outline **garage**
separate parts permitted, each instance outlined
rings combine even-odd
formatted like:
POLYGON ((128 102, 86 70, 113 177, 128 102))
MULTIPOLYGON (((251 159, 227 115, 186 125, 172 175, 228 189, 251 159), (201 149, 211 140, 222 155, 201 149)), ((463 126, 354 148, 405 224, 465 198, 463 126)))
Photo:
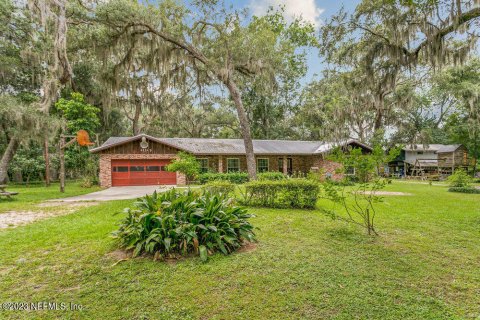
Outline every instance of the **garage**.
POLYGON ((118 160, 112 159, 111 164, 112 186, 131 186, 154 185, 175 185, 177 182, 175 172, 167 172, 166 167, 170 162, 170 160, 164 159, 129 160, 129 159, 118 160))

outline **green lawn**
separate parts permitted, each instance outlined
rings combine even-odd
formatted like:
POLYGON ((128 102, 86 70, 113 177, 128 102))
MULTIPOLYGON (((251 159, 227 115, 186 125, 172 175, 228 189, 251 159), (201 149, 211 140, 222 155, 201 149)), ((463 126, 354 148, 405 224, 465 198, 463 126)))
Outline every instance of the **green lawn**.
MULTIPOLYGON (((144 258, 129 260, 113 265, 119 259, 108 254, 116 249, 110 235, 122 215, 113 216, 132 201, 112 202, 82 209, 73 214, 41 221, 22 227, 0 231, 0 302, 27 302, 47 301, 82 304, 84 311, 47 311, 25 312, 0 311, 0 319, 50 319, 54 318, 79 319, 325 319, 479 319, 480 312, 480 195, 449 194, 444 186, 394 182, 387 190, 409 192, 412 196, 390 196, 382 203, 377 226, 380 237, 367 237, 361 229, 326 217, 319 211, 251 209, 257 216, 252 222, 259 228, 257 250, 227 256, 215 255, 205 264, 196 258, 173 263, 157 262, 144 258)), ((320 201, 319 206, 331 206, 325 201, 320 201)))
POLYGON ((100 187, 96 186, 89 188, 84 188, 80 186, 80 183, 76 182, 66 182, 65 193, 59 192, 59 183, 54 183, 48 188, 36 186, 25 187, 23 186, 10 186, 6 188, 7 191, 12 192, 19 192, 17 196, 12 197, 13 200, 8 200, 3 197, 0 200, 0 214, 3 212, 13 210, 30 210, 37 204, 45 200, 72 196, 89 193, 100 190, 100 187))

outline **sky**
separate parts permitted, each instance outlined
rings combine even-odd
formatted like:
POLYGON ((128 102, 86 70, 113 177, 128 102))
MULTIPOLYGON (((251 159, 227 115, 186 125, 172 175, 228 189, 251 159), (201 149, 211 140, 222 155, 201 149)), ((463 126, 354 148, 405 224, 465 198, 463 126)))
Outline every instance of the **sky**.
MULTIPOLYGON (((276 7, 280 6, 284 6, 285 10, 285 14, 287 18, 291 19, 296 16, 301 16, 306 20, 312 23, 317 27, 321 26, 323 22, 327 20, 336 13, 343 7, 348 11, 353 11, 360 0, 240 0, 225 0, 226 4, 231 4, 235 9, 248 8, 253 14, 260 15, 266 12, 270 6, 276 7)), ((316 50, 309 50, 307 60, 308 68, 308 72, 303 81, 308 82, 315 78, 315 74, 320 74, 323 67, 322 61, 316 50)))

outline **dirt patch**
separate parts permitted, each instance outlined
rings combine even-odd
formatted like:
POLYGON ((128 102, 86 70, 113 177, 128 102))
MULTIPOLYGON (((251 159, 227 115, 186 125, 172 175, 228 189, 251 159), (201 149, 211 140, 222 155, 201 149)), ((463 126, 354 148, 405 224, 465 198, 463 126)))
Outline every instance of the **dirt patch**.
POLYGON ((75 212, 79 208, 87 207, 92 206, 97 204, 97 202, 80 202, 76 203, 50 202, 45 202, 36 206, 41 208, 50 209, 50 210, 38 210, 16 211, 9 211, 0 214, 0 229, 3 229, 11 227, 16 227, 21 225, 25 225, 32 222, 52 217, 64 215, 69 214, 75 212), (57 210, 52 210, 51 209, 60 208, 57 210))
POLYGON ((114 251, 113 251, 106 254, 106 256, 112 259, 117 260, 121 260, 128 259, 132 257, 132 252, 119 249, 114 251))
POLYGON ((93 206, 94 205, 98 204, 98 202, 96 201, 75 202, 73 202, 53 201, 47 201, 49 202, 44 202, 36 206, 39 207, 53 207, 66 206, 70 208, 85 207, 93 206))
POLYGON ((247 243, 240 247, 236 252, 239 253, 244 253, 254 251, 257 249, 257 244, 252 242, 247 242, 247 243))
MULTIPOLYGON (((376 191, 374 194, 378 196, 410 196, 413 194, 409 193, 399 192, 381 191, 376 191)), ((365 194, 371 194, 371 192, 365 192, 365 194)), ((361 193, 363 193, 362 191, 361 193)))

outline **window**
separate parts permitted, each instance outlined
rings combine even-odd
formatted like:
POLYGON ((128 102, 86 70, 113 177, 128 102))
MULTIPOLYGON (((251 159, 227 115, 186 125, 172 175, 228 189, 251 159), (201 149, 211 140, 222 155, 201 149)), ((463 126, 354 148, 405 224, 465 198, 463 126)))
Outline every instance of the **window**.
POLYGON ((240 170, 240 163, 238 158, 227 158, 227 172, 239 172, 240 170))
POLYGON ((117 166, 113 167, 113 172, 128 172, 128 167, 126 166, 117 166))
POLYGON ((131 172, 141 172, 145 171, 145 167, 143 166, 131 166, 130 169, 131 172))
POLYGON ((146 171, 155 172, 161 171, 160 170, 160 166, 147 166, 146 169, 146 171))
POLYGON ((200 167, 200 173, 205 173, 209 171, 209 163, 208 158, 200 158, 198 160, 200 167))
POLYGON ((420 155, 424 154, 424 152, 422 151, 418 151, 417 154, 420 155))
POLYGON ((348 175, 355 175, 355 168, 353 167, 347 167, 345 171, 345 174, 348 175))
POLYGON ((269 171, 269 160, 266 158, 258 158, 257 161, 257 171, 260 172, 265 172, 269 171))
POLYGON ((278 158, 278 171, 283 173, 283 158, 278 158))

